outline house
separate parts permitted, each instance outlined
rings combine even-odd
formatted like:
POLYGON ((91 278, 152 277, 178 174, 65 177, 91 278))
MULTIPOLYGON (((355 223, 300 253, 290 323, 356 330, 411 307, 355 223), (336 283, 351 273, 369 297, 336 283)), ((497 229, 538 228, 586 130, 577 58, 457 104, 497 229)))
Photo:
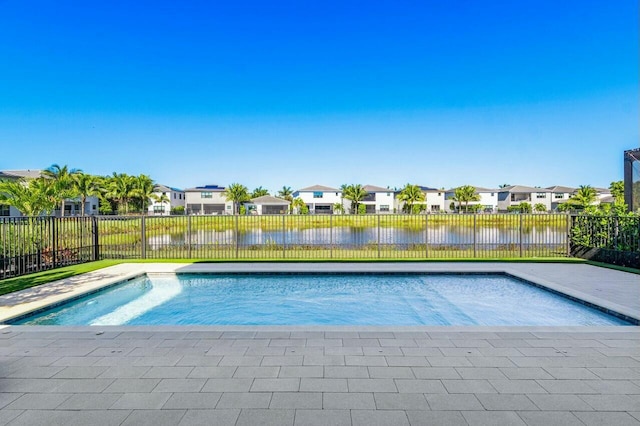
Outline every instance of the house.
POLYGON ((607 198, 612 197, 612 195, 611 190, 607 188, 603 188, 595 187, 596 193, 597 204, 603 203, 602 202, 602 200, 607 198))
POLYGON ((186 214, 193 215, 228 214, 233 214, 233 203, 226 200, 226 196, 224 195, 225 187, 214 185, 206 185, 183 190, 185 195, 186 214))
POLYGON ((538 188, 519 185, 513 185, 499 189, 498 196, 498 211, 504 212, 509 211, 509 207, 517 206, 525 202, 530 204, 533 209, 536 204, 544 204, 546 212, 552 209, 551 208, 552 192, 546 188, 538 188))
POLYGON ((170 215, 172 210, 178 207, 185 207, 186 200, 184 191, 180 189, 175 188, 160 184, 156 184, 154 187, 154 193, 155 197, 150 200, 151 201, 148 207, 148 213, 156 215, 170 215))
MULTIPOLYGON (((424 212, 429 213, 433 213, 444 212, 445 208, 445 196, 444 198, 445 191, 442 189, 438 189, 419 185, 418 186, 425 196, 424 202, 418 203, 424 206, 424 212)), ((400 191, 396 191, 395 195, 396 197, 396 211, 402 213, 405 203, 399 200, 400 191)))
POLYGON ((344 205, 344 201, 342 197, 342 191, 338 189, 321 185, 315 185, 300 189, 299 189, 293 193, 294 198, 301 198, 307 206, 310 214, 333 214, 335 204, 338 203, 344 205))
POLYGON ((397 210, 395 194, 394 190, 387 188, 380 187, 372 185, 364 185, 363 189, 367 192, 367 196, 360 202, 365 206, 367 214, 374 213, 384 213, 382 214, 392 213, 397 210))
MULTIPOLYGON (((8 170, 6 171, 0 171, 0 180, 27 180, 40 178, 42 175, 42 170, 8 170)), ((64 216, 82 216, 82 201, 80 197, 65 199, 64 208, 64 216)), ((99 201, 98 197, 90 196, 85 199, 85 208, 84 215, 98 215, 99 201)), ((11 206, 0 204, 0 217, 21 217, 22 215, 17 209, 11 206)), ((56 216, 61 216, 60 206, 58 206, 52 214, 56 216)))
POLYGON ((287 214, 289 211, 289 207, 291 203, 287 200, 269 195, 253 198, 249 202, 243 203, 246 209, 248 214, 256 214, 260 215, 275 214, 287 214))
POLYGON ((556 185, 545 188, 551 192, 551 199, 550 210, 557 211, 561 205, 567 202, 576 190, 576 188, 556 185))
MULTIPOLYGON (((473 186, 472 186, 480 197, 480 201, 470 201, 468 205, 479 205, 483 207, 479 210, 490 213, 498 211, 498 195, 499 189, 495 189, 473 186)), ((448 212, 457 212, 460 207, 454 200, 455 196, 455 191, 460 187, 457 187, 444 191, 444 209, 448 212)))

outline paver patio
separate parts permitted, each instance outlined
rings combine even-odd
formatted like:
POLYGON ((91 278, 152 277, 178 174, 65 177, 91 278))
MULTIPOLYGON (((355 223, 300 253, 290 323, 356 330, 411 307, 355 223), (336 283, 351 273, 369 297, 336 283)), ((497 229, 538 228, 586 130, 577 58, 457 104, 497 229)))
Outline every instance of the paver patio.
MULTIPOLYGON (((270 327, 210 326, 52 327, 7 326, 0 329, 0 425, 253 425, 257 424, 298 425, 640 425, 640 327, 436 327, 292 326, 270 327)), ((607 282, 589 269, 574 268, 563 284, 635 310, 640 294, 639 276, 601 269, 607 282), (610 296, 597 290, 603 286, 615 287, 610 296)), ((588 265, 541 265, 535 273, 550 281, 555 275, 554 266, 580 267, 588 265)))

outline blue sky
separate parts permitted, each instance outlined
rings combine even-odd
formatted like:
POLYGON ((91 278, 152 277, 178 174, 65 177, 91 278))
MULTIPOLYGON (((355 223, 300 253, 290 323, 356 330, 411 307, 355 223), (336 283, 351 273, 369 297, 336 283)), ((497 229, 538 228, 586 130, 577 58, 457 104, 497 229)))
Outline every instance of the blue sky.
POLYGON ((471 184, 492 187, 502 184, 606 186, 622 177, 622 150, 639 146, 638 1, 431 1, 349 2, 339 1, 224 2, 112 1, 107 2, 0 0, 0 169, 42 168, 57 162, 98 174, 117 172, 150 174, 157 182, 180 187, 237 182, 276 190, 283 185, 298 187, 316 184, 368 183, 383 186, 401 186, 408 182, 437 187, 471 184))

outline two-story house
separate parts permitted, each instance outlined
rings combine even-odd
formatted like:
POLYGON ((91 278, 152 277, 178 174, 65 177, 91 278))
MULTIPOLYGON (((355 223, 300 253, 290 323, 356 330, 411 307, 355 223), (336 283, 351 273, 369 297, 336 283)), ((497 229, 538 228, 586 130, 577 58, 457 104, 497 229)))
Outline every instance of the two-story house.
POLYGON ((186 213, 190 215, 230 214, 233 214, 233 203, 226 200, 226 196, 224 195, 225 187, 214 185, 205 185, 184 190, 186 209, 186 213))
POLYGON ((371 185, 364 185, 363 189, 367 192, 367 194, 361 203, 365 206, 367 214, 374 213, 380 213, 385 214, 392 213, 397 210, 395 194, 394 190, 392 189, 371 185))
POLYGON ((522 203, 529 203, 533 207, 538 204, 544 204, 546 212, 547 211, 551 210, 552 192, 546 188, 538 188, 519 185, 512 185, 500 189, 498 193, 498 211, 505 212, 512 206, 517 206, 522 203))
POLYGON ((154 193, 155 197, 151 199, 148 208, 148 213, 155 215, 170 215, 172 210, 177 207, 185 207, 186 202, 185 191, 175 188, 160 184, 154 185, 154 193))
MULTIPOLYGON (((470 201, 468 205, 481 205, 480 211, 489 213, 498 211, 498 189, 486 188, 482 187, 472 186, 475 190, 475 194, 479 195, 479 201, 470 201)), ((456 188, 452 188, 444 192, 445 205, 444 207, 447 212, 457 212, 460 208, 459 203, 454 201, 456 188)))
POLYGON ((550 211, 558 211, 559 207, 563 204, 567 202, 575 191, 577 188, 556 185, 545 188, 551 192, 551 196, 550 211))
POLYGON ((293 193, 294 198, 301 198, 307 206, 310 214, 333 214, 335 204, 338 203, 343 205, 342 191, 338 189, 321 185, 315 185, 299 189, 293 193))

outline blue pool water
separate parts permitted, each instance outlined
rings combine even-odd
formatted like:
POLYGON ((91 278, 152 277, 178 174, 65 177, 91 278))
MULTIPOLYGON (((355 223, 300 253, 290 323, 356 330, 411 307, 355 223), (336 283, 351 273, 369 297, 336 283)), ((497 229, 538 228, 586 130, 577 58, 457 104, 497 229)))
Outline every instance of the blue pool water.
POLYGON ((545 326, 594 325, 629 325, 625 321, 544 290, 509 277, 500 275, 217 275, 182 274, 178 275, 141 277, 26 318, 15 323, 41 325, 165 325, 176 324, 265 325, 309 325, 313 324, 350 325, 532 325, 545 326))

